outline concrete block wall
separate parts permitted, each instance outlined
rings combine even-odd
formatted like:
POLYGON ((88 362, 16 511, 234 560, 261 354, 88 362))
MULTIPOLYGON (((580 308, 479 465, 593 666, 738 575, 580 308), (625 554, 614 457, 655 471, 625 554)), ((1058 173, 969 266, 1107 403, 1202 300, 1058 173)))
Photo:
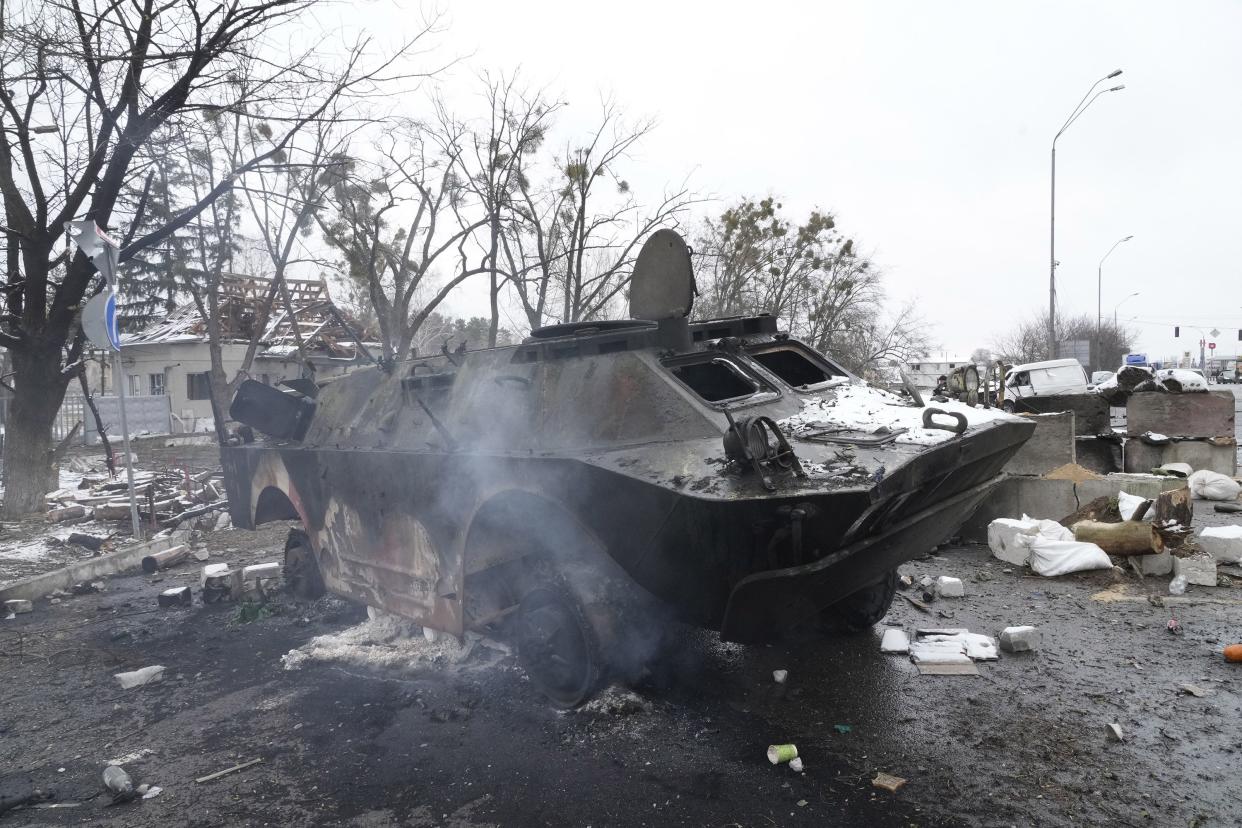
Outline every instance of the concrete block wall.
POLYGON ((1133 393, 1127 402, 1127 433, 1131 436, 1139 436, 1149 431, 1171 437, 1206 438, 1207 437, 1235 437, 1235 398, 1231 391, 1211 391, 1204 393, 1175 394, 1156 392, 1133 393))
POLYGON ((1005 469, 1009 474, 1041 476, 1065 464, 1075 462, 1075 414, 1071 411, 1034 415, 1026 414, 1020 415, 1034 422, 1037 426, 1031 437, 1008 462, 1005 469))

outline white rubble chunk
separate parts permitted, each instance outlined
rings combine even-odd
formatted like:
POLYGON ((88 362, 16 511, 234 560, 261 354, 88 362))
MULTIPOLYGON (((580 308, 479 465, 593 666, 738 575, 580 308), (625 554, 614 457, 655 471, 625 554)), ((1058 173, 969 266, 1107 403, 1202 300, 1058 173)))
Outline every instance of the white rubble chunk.
POLYGON ((276 562, 263 563, 245 566, 242 570, 242 576, 243 580, 251 580, 259 578, 272 578, 279 577, 281 568, 281 564, 276 562))
POLYGON ((910 643, 909 638, 904 630, 895 628, 885 629, 881 642, 880 648, 882 653, 892 653, 905 654, 910 652, 910 643))
POLYGON ((33 605, 30 600, 20 599, 11 599, 4 602, 6 611, 15 615, 29 613, 33 611, 33 605))
POLYGON ((200 587, 205 585, 210 578, 214 578, 226 576, 230 573, 230 566, 226 563, 216 563, 212 564, 208 564, 202 567, 200 582, 200 587))
POLYGON ((161 680, 165 669, 163 665, 154 665, 133 671, 114 674, 122 689, 130 689, 157 682, 161 680))
POLYGON ((1203 528, 1198 538, 1198 545, 1206 552, 1212 555, 1218 563, 1229 563, 1233 564, 1242 563, 1242 526, 1238 525, 1203 528))
POLYGON ((1217 586, 1216 561, 1211 555, 1200 553, 1182 558, 1174 556, 1173 563, 1174 577, 1184 576, 1188 584, 1204 586, 1217 586))
POLYGON ((1173 570, 1173 557, 1167 550, 1157 554, 1132 556, 1130 560, 1136 561, 1140 572, 1144 576, 1161 576, 1170 574, 1173 570))
POLYGON ((1051 577, 1082 571, 1111 568, 1112 564, 1107 554, 1097 544, 1074 541, 1050 540, 1043 537, 1037 537, 1032 540, 1030 550, 1031 554, 1030 567, 1038 574, 1051 577))
POLYGON ((960 579, 948 576, 939 576, 935 582, 935 592, 937 596, 944 598, 959 598, 964 596, 964 589, 962 581, 960 579))
POLYGON ((965 651, 965 646, 960 639, 954 638, 946 640, 920 640, 911 644, 910 651, 910 656, 915 663, 937 664, 967 664, 972 663, 965 651))
POLYGON ((990 636, 973 633, 967 633, 963 636, 965 643, 967 656, 973 661, 984 661, 997 660, 999 656, 996 643, 990 636))
POLYGON ((1006 627, 1000 634, 999 643, 1002 650, 1013 653, 1031 651, 1038 649, 1042 642, 1042 636, 1037 627, 1027 625, 1023 626, 1006 627))

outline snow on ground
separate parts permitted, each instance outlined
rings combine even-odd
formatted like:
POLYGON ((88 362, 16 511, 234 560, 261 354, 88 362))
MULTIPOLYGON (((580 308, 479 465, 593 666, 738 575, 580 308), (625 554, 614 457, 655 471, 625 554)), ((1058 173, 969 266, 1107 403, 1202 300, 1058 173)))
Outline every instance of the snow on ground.
POLYGON ((285 670, 296 670, 315 662, 377 668, 408 669, 433 665, 458 665, 475 655, 473 660, 491 663, 508 654, 508 648, 501 644, 468 633, 463 643, 445 634, 426 635, 417 624, 402 618, 370 609, 368 620, 338 633, 318 636, 306 644, 285 654, 281 660, 285 670))
MULTIPOLYGON (((859 431, 869 434, 881 434, 898 429, 907 429, 895 439, 900 444, 934 445, 951 439, 954 435, 948 430, 924 428, 922 422, 925 409, 912 405, 910 401, 896 394, 862 384, 852 384, 831 391, 825 395, 804 399, 802 412, 777 422, 782 430, 795 437, 828 427, 859 431)), ((969 428, 1011 416, 995 408, 972 407, 959 402, 930 403, 928 407, 951 413, 963 414, 969 428)), ((953 418, 939 417, 935 421, 951 424, 953 418)))

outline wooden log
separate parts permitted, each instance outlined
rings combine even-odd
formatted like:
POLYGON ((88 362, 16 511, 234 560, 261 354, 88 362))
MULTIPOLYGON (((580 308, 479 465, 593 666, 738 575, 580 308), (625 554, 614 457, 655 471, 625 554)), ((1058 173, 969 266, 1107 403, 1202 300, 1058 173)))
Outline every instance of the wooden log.
POLYGON ((1094 543, 1109 554, 1119 556, 1153 554, 1163 551, 1164 547, 1163 541, 1149 522, 1125 521, 1117 523, 1105 523, 1087 520, 1076 523, 1071 527, 1076 541, 1094 543))
POLYGON ((48 522, 60 522, 85 517, 86 513, 86 507, 79 505, 74 505, 61 508, 52 509, 46 513, 46 518, 48 522))
POLYGON ((183 544, 163 551, 154 553, 143 558, 141 564, 144 571, 150 574, 178 563, 189 556, 189 547, 183 544))
POLYGON ((1193 518, 1193 502, 1191 493, 1188 487, 1163 492, 1154 500, 1154 522, 1161 526, 1169 525, 1171 520, 1183 527, 1191 527, 1193 518))
POLYGON ((1084 521, 1092 521, 1108 523, 1120 522, 1121 518, 1117 504, 1117 498, 1104 495, 1090 501, 1071 514, 1063 518, 1058 522, 1067 528, 1084 521))

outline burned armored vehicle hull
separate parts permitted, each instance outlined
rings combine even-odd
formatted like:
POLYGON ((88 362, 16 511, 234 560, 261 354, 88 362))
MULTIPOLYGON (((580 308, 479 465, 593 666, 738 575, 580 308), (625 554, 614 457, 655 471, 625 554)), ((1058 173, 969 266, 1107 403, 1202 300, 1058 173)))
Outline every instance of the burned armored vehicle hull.
POLYGON ((640 637, 649 645, 663 610, 736 641, 763 641, 804 623, 830 618, 851 629, 871 625, 888 609, 895 567, 945 540, 971 514, 1033 426, 997 411, 950 404, 936 410, 862 384, 830 360, 778 332, 775 319, 763 316, 676 325, 635 321, 544 330, 520 345, 361 369, 325 384, 314 398, 298 399, 253 382, 239 389, 232 414, 273 438, 222 449, 234 523, 245 528, 273 519, 297 519, 305 529, 292 538, 285 563, 294 588, 312 593, 321 587, 454 635, 472 628, 510 627, 531 677, 559 704, 584 700, 640 637))

